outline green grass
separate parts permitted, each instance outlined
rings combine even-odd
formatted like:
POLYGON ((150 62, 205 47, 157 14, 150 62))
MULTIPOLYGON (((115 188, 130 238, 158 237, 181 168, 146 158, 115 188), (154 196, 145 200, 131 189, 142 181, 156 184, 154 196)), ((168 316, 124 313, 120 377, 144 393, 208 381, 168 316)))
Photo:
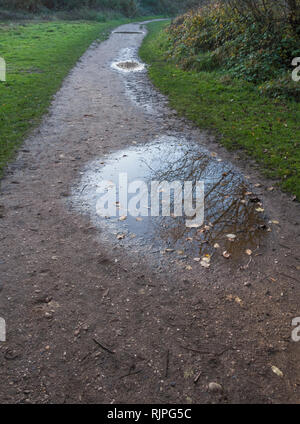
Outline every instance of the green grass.
POLYGON ((113 27, 129 22, 128 18, 103 23, 82 21, 71 22, 67 21, 28 23, 16 23, 0 22, 0 56, 5 59, 7 66, 7 82, 0 82, 0 178, 8 160, 12 158, 31 128, 37 125, 48 108, 52 97, 60 87, 64 78, 80 57, 94 40, 101 40, 105 39, 113 27))
POLYGON ((197 124, 200 128, 213 130, 219 137, 220 142, 228 149, 242 149, 259 163, 262 173, 271 178, 276 179, 283 189, 295 195, 300 201, 300 104, 293 101, 273 100, 260 94, 255 86, 240 79, 227 79, 222 72, 206 72, 184 71, 170 61, 165 61, 168 48, 167 36, 163 29, 166 25, 166 21, 148 24, 149 33, 140 50, 141 58, 150 65, 149 74, 152 81, 169 99, 170 106, 197 124))

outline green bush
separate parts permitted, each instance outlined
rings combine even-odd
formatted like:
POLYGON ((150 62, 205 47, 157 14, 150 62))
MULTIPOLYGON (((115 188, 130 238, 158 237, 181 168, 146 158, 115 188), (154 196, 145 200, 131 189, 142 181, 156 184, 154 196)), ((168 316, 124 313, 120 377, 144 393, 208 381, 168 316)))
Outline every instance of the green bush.
MULTIPOLYGON (((169 40, 168 57, 172 59, 184 69, 191 69, 209 71, 218 69, 229 73, 234 77, 242 78, 250 82, 258 84, 277 79, 291 71, 291 59, 300 55, 300 37, 289 19, 282 15, 279 9, 272 9, 272 14, 267 14, 265 18, 256 15, 251 8, 240 9, 228 6, 228 2, 218 1, 191 11, 174 20, 167 30, 169 40), (275 10, 278 14, 275 20, 275 10)), ((245 0, 241 0, 239 6, 249 3, 245 0)), ((281 88, 288 88, 287 84, 280 84, 281 88)), ((264 4, 268 4, 270 0, 266 0, 264 4)), ((255 3, 260 5, 260 0, 255 3)))

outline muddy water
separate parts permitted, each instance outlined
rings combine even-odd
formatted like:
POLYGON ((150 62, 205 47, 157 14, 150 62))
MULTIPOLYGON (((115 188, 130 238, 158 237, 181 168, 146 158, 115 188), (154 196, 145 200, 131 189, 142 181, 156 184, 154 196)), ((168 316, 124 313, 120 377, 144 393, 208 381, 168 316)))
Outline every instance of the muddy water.
POLYGON ((112 69, 119 72, 120 76, 123 80, 127 96, 133 104, 140 108, 143 108, 146 113, 157 116, 163 113, 163 108, 166 107, 166 100, 163 96, 156 92, 150 84, 145 84, 145 80, 147 80, 147 72, 145 64, 140 61, 138 54, 138 48, 133 43, 128 47, 122 49, 116 59, 111 64, 112 69))
MULTIPOLYGON (((112 243, 134 249, 138 252, 151 254, 153 259, 172 256, 187 261, 207 255, 222 255, 225 250, 235 260, 247 257, 246 249, 255 250, 266 233, 264 214, 257 198, 239 172, 230 165, 193 142, 177 137, 162 136, 145 145, 131 147, 95 161, 88 166, 79 185, 74 192, 75 205, 89 213, 94 223, 104 230, 104 234, 112 243), (134 217, 129 215, 125 217, 127 213, 119 199, 118 192, 119 176, 122 172, 127 174, 129 184, 134 181, 144 181, 147 185, 150 194, 150 181, 180 181, 183 185, 184 181, 205 181, 205 220, 201 228, 190 228, 186 226, 187 219, 184 215, 175 217, 172 213, 174 209, 174 196, 170 196, 171 216, 149 217, 147 211, 140 210, 142 216, 134 217), (104 181, 117 188, 117 217, 101 218, 97 213, 96 205, 101 196, 99 188, 104 181), (231 233, 235 236, 234 240, 227 238, 231 233)), ((148 209, 150 210, 150 195, 148 209)))

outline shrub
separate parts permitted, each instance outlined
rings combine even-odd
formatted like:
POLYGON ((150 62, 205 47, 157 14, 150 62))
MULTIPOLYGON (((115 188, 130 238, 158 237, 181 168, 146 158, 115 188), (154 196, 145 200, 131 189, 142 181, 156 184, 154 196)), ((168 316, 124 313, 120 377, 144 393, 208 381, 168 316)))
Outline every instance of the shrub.
POLYGON ((233 76, 243 78, 250 82, 257 83, 273 80, 283 75, 289 70, 292 58, 300 55, 300 37, 286 9, 271 8, 265 15, 261 13, 261 4, 267 5, 273 3, 268 0, 263 1, 257 0, 242 0, 238 3, 224 0, 215 2, 191 11, 174 20, 167 30, 169 37, 169 57, 173 59, 184 68, 203 70, 211 70, 219 68, 228 72, 233 76), (251 8, 255 3, 256 7, 251 8))

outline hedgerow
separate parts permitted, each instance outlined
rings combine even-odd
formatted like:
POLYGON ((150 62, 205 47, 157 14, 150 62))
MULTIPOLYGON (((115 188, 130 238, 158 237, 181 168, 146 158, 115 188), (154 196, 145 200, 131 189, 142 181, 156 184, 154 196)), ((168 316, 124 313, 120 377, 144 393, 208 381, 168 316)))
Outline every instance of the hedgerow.
MULTIPOLYGON (((272 87, 278 89, 273 91, 264 84, 261 89, 266 92, 275 92, 279 95, 286 93, 299 97, 299 89, 295 91, 293 81, 284 77, 289 71, 291 74, 291 62, 294 57, 300 56, 300 25, 295 25, 294 18, 289 17, 287 10, 276 8, 276 14, 272 8, 272 19, 268 13, 264 18, 247 8, 241 10, 233 6, 233 2, 223 1, 218 1, 191 11, 174 20, 167 30, 169 37, 168 55, 185 69, 203 70, 208 71, 221 69, 229 73, 234 77, 243 78, 258 85, 273 80, 272 87), (281 79, 286 83, 280 83, 281 79), (277 80, 277 84, 273 81, 277 80)), ((273 2, 265 0, 264 4, 273 2)), ((261 1, 256 1, 257 7, 261 1)), ((240 6, 244 1, 240 1, 240 6)))

